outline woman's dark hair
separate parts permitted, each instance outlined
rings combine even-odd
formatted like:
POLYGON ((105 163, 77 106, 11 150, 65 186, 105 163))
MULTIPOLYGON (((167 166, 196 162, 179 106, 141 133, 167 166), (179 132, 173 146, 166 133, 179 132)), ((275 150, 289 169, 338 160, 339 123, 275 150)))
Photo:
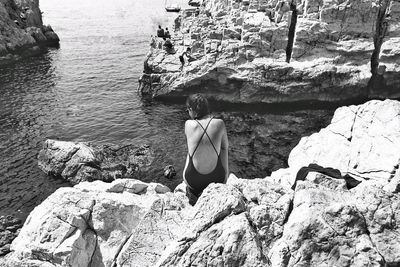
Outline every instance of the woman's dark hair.
POLYGON ((209 114, 210 113, 209 109, 209 105, 207 99, 201 94, 193 94, 188 97, 186 101, 186 106, 192 110, 194 119, 200 119, 209 114))

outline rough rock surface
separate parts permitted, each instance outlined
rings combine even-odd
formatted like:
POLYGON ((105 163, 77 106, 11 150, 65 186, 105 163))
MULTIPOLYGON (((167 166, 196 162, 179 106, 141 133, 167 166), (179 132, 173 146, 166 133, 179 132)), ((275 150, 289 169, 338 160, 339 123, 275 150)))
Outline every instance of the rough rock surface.
MULTIPOLYGON (((153 45, 144 64, 144 73, 140 79, 140 90, 142 94, 154 97, 180 97, 196 92, 201 92, 215 99, 238 103, 272 103, 306 101, 338 101, 375 95, 369 83, 371 76, 370 60, 374 49, 373 39, 378 11, 376 0, 358 1, 311 1, 301 0, 293 1, 298 16, 294 31, 292 53, 288 52, 290 34, 289 25, 294 11, 290 10, 288 2, 273 0, 236 1, 232 0, 204 0, 198 13, 195 9, 182 11, 178 19, 179 29, 173 37, 175 53, 167 53, 161 46, 153 45), (187 46, 192 48, 192 57, 180 72, 179 56, 185 51, 187 46), (290 63, 286 62, 287 53, 291 55, 290 63)), ((388 14, 388 30, 381 49, 380 66, 380 76, 384 81, 374 87, 380 96, 399 96, 398 89, 400 82, 400 65, 398 64, 400 39, 400 1, 390 0, 391 4, 388 14)))
POLYGON ((269 255, 274 266, 398 266, 400 257, 398 244, 400 240, 398 223, 400 219, 399 214, 400 199, 398 194, 392 194, 372 185, 361 185, 351 190, 336 190, 306 181, 299 183, 296 189, 293 205, 293 210, 284 228, 282 236, 271 250, 269 255))
POLYGON ((0 256, 2 256, 10 252, 10 245, 12 241, 16 238, 19 233, 20 228, 22 227, 22 223, 19 219, 9 215, 10 216, 0 216, 0 256))
POLYGON ((278 184, 274 184, 262 179, 248 180, 230 178, 228 185, 210 185, 199 199, 192 212, 192 216, 187 217, 192 222, 186 233, 168 247, 156 266, 188 266, 197 265, 218 266, 264 266, 268 263, 267 252, 272 245, 282 233, 285 220, 289 213, 289 208, 293 195, 290 189, 286 189, 278 184))
POLYGON ((136 146, 132 145, 120 146, 109 146, 105 145, 101 146, 92 145, 87 143, 77 143, 47 139, 44 143, 43 147, 38 156, 38 162, 39 168, 49 175, 61 177, 73 184, 77 184, 83 181, 91 181, 96 180, 111 181, 121 177, 130 178, 134 178, 145 174, 154 159, 154 154, 148 145, 136 146))
MULTIPOLYGON (((60 188, 32 212, 11 247, 11 253, 0 259, 0 266, 258 266, 400 266, 400 198, 398 173, 391 178, 380 176, 381 172, 365 172, 361 183, 350 190, 343 179, 336 179, 320 173, 309 172, 304 181, 298 181, 295 190, 290 189, 290 183, 284 179, 291 169, 274 173, 282 179, 267 178, 250 180, 240 179, 231 174, 226 184, 212 184, 206 188, 194 207, 190 206, 185 196, 185 184, 179 185, 173 193, 160 184, 148 184, 132 179, 118 179, 109 184, 102 181, 84 182, 72 188, 60 188)), ((372 142, 384 137, 394 142, 399 130, 400 101, 371 101, 363 105, 347 107, 355 116, 336 117, 328 128, 338 129, 337 118, 342 118, 345 125, 350 118, 357 118, 350 130, 344 127, 342 132, 333 134, 350 142, 362 137, 372 142), (384 127, 374 128, 378 120, 385 123, 384 127)), ((381 154, 389 159, 377 162, 372 148, 369 158, 360 153, 364 166, 390 166, 391 160, 400 157, 400 150, 392 149, 390 154, 381 154)), ((325 137, 319 133, 301 154, 307 159, 307 152, 317 151, 325 137)), ((320 152, 318 159, 329 157, 330 153, 320 152)), ((346 108, 340 108, 336 113, 343 115, 346 108)), ((342 147, 337 141, 335 146, 342 147)), ((334 164, 336 159, 330 158, 334 164)))
POLYGON ((24 56, 40 52, 42 46, 49 45, 56 45, 59 43, 59 39, 50 26, 45 26, 43 25, 41 12, 39 8, 39 0, 0 0, 0 64, 4 64, 19 58, 20 56, 24 56))
POLYGON ((11 247, 12 253, 5 258, 1 266, 17 266, 18 264, 30 266, 114 266, 113 263, 119 262, 118 266, 144 266, 140 263, 152 262, 154 257, 159 256, 167 242, 175 238, 178 232, 183 230, 178 212, 185 204, 186 199, 180 194, 168 193, 169 189, 159 184, 148 184, 132 179, 120 179, 110 183, 105 183, 101 181, 90 182, 84 182, 72 188, 61 188, 33 210, 27 219, 19 235, 13 242, 11 247), (126 256, 133 255, 142 249, 147 253, 141 253, 140 257, 130 258, 126 256), (152 222, 151 218, 158 218, 152 222), (149 222, 153 223, 150 228, 149 222), (142 231, 145 227, 146 231, 142 231))
POLYGON ((343 107, 336 110, 329 126, 308 137, 303 137, 295 148, 291 151, 288 161, 289 169, 281 169, 271 175, 275 181, 287 184, 293 184, 296 173, 302 167, 314 163, 327 167, 335 168, 341 171, 342 175, 348 174, 359 180, 372 179, 381 184, 398 191, 400 155, 400 102, 393 100, 378 101, 372 100, 362 105, 343 107))
POLYGON ((1 266, 192 266, 196 265, 219 266, 372 266, 397 266, 400 262, 400 253, 398 245, 400 241, 400 197, 398 193, 387 192, 374 184, 364 182, 350 190, 343 187, 341 181, 325 176, 316 179, 309 177, 304 181, 299 182, 295 192, 279 184, 263 179, 250 180, 238 179, 231 176, 227 185, 213 184, 208 187, 194 207, 189 206, 181 188, 174 193, 165 193, 165 188, 158 184, 149 185, 136 180, 121 179, 108 184, 101 181, 85 182, 72 188, 59 189, 32 212, 11 248, 12 252, 0 260, 1 266))

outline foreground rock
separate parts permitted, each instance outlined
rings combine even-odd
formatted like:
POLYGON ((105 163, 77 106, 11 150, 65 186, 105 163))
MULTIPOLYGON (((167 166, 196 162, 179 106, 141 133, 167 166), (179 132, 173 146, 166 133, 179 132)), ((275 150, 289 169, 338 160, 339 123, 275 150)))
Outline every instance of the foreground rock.
POLYGON ((121 146, 98 146, 86 143, 77 143, 53 140, 45 140, 43 147, 38 156, 38 162, 39 168, 49 175, 60 177, 68 181, 72 184, 77 184, 83 181, 91 181, 95 180, 112 181, 118 178, 126 177, 133 178, 144 175, 149 168, 154 159, 154 154, 148 145, 138 146, 131 145, 121 146))
POLYGON ((13 266, 25 264, 29 266, 111 266, 118 258, 135 254, 128 249, 132 246, 144 249, 148 254, 142 254, 140 258, 129 259, 133 266, 144 266, 139 263, 152 262, 154 257, 162 252, 164 244, 176 237, 177 233, 184 228, 174 226, 180 222, 180 216, 177 212, 186 204, 179 196, 168 193, 169 189, 159 184, 146 184, 137 180, 121 179, 108 184, 100 181, 90 183, 84 182, 73 188, 61 188, 33 210, 27 219, 18 237, 14 241, 11 247, 12 253, 4 261, 7 266, 13 266), (139 230, 146 226, 146 231, 139 230), (157 240, 149 238, 157 236, 157 240), (145 242, 152 239, 151 244, 145 242), (150 222, 150 218, 157 219, 150 222), (153 223, 151 228, 148 223, 153 223))
POLYGON ((399 194, 391 193, 366 182, 351 190, 334 186, 340 183, 326 176, 319 179, 299 182, 295 192, 276 183, 272 183, 266 179, 248 180, 230 178, 227 185, 212 184, 204 192, 196 206, 190 207, 182 192, 171 193, 159 184, 148 185, 138 181, 121 179, 109 184, 100 181, 86 182, 72 188, 59 189, 31 213, 20 233, 11 246, 12 253, 0 260, 1 266, 190 266, 197 265, 218 266, 347 266, 397 266, 400 262, 399 242, 400 208, 399 194), (318 183, 322 179, 331 183, 318 183))
POLYGON ((17 59, 23 56, 39 53, 43 46, 58 45, 59 39, 50 26, 43 26, 42 15, 39 6, 39 0, 0 0, 0 65, 17 59))
MULTIPOLYGON (((379 172, 364 172, 362 177, 354 171, 353 175, 362 182, 350 190, 343 179, 336 179, 320 173, 310 172, 303 181, 298 181, 295 190, 290 189, 290 181, 286 179, 290 172, 284 170, 274 173, 275 177, 251 180, 239 179, 231 175, 226 184, 212 184, 206 188, 194 208, 188 204, 183 183, 172 194, 167 187, 158 184, 148 184, 132 179, 119 179, 109 183, 98 181, 81 183, 72 188, 59 189, 31 212, 18 237, 13 241, 10 254, 0 260, 0 266, 209 266, 400 266, 400 194, 397 189, 400 182, 397 172, 393 177, 381 176, 379 172)), ((378 140, 389 139, 396 144, 400 113, 400 101, 372 101, 360 106, 347 108, 353 111, 358 110, 351 134, 344 126, 343 131, 348 135, 336 134, 351 143, 361 137, 367 132, 366 140, 373 143, 378 140), (383 122, 385 127, 372 130, 375 120, 383 122)), ((377 164, 373 149, 361 149, 358 154, 364 166, 386 168, 394 157, 400 159, 400 150, 392 149, 388 160, 377 164)), ((302 140, 293 153, 302 148, 303 164, 308 164, 307 158, 323 144, 324 136, 320 133, 304 148, 302 140)), ((315 154, 316 159, 320 160, 331 155, 322 151, 315 154)), ((327 163, 332 162, 328 167, 340 167, 334 157, 327 163)), ((336 116, 328 128, 338 129, 336 116)), ((336 114, 342 114, 346 108, 337 109, 336 114)), ((333 145, 343 147, 337 139, 333 145)), ((345 124, 349 118, 342 117, 345 124)), ((346 149, 341 156, 346 157, 346 149)), ((295 168, 292 161, 291 168, 295 168)))
POLYGON ((397 266, 400 262, 399 234, 400 210, 400 199, 398 194, 389 193, 377 187, 362 184, 351 190, 338 191, 306 181, 299 183, 296 189, 293 205, 293 210, 284 228, 282 236, 271 250, 269 254, 273 266, 397 266))
POLYGON ((176 53, 168 53, 162 49, 152 48, 145 62, 144 73, 140 80, 141 84, 140 89, 143 94, 158 98, 181 97, 196 92, 201 92, 212 98, 237 103, 272 103, 306 101, 325 101, 332 102, 358 98, 366 98, 373 95, 399 97, 400 69, 398 64, 400 37, 400 2, 392 0, 387 22, 389 26, 382 46, 377 83, 370 83, 371 73, 370 62, 374 48, 373 38, 378 11, 377 4, 371 0, 361 2, 352 0, 341 3, 333 1, 280 1, 271 0, 245 1, 205 0, 199 11, 193 10, 182 11, 178 20, 179 28, 174 37, 176 53), (192 48, 192 57, 180 72, 179 56, 185 51, 187 46, 192 48), (289 26, 296 12, 298 17, 292 33, 289 26), (294 4, 290 11, 290 2, 294 4), (292 59, 287 63, 288 56, 292 59))

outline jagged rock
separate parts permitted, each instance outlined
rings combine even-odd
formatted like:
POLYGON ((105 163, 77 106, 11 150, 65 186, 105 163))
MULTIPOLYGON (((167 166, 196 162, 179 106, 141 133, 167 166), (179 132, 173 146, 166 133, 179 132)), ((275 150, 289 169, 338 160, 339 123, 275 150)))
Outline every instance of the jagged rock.
POLYGON ((298 169, 311 163, 316 163, 322 166, 335 168, 340 170, 343 174, 348 174, 360 179, 375 179, 385 183, 391 182, 399 168, 400 158, 400 134, 399 130, 400 124, 400 102, 392 100, 379 101, 375 100, 358 106, 342 107, 336 110, 330 125, 319 132, 307 137, 303 137, 299 143, 291 152, 288 160, 289 166, 294 176, 298 169))
MULTIPOLYGON (((11 245, 12 254, 0 266, 15 266, 19 264, 31 264, 35 261, 50 263, 50 266, 113 266, 112 263, 118 262, 118 266, 150 266, 161 253, 167 243, 176 237, 177 233, 184 230, 184 224, 180 225, 181 217, 179 211, 187 204, 180 194, 160 194, 153 190, 141 191, 137 194, 133 193, 136 189, 135 185, 143 183, 128 179, 119 179, 110 184, 98 181, 93 184, 85 182, 74 188, 62 188, 58 190, 32 211, 25 223, 19 235, 11 245), (113 190, 109 188, 121 188, 118 190, 113 190)), ((157 184, 145 184, 149 188, 157 188, 157 184)))
POLYGON ((44 42, 48 40, 44 34, 41 29, 34 27, 30 27, 25 30, 34 38, 36 42, 44 42))
POLYGON ((60 40, 57 34, 53 31, 45 31, 44 34, 46 38, 46 41, 52 43, 58 43, 60 40))
POLYGON ((73 184, 77 184, 83 181, 89 181, 98 180, 111 181, 118 178, 127 177, 134 178, 144 174, 154 160, 154 156, 149 146, 145 145, 139 147, 130 145, 119 147, 105 146, 97 146, 84 143, 77 143, 53 140, 45 140, 43 147, 38 156, 38 162, 39 168, 49 175, 61 177, 73 184))
POLYGON ((231 175, 228 181, 228 185, 212 184, 202 194, 188 219, 191 223, 188 230, 168 247, 156 266, 190 266, 194 264, 207 264, 207 266, 265 266, 268 261, 265 256, 270 247, 282 233, 284 223, 288 214, 291 201, 293 196, 290 190, 284 188, 278 184, 272 184, 264 179, 248 180, 238 179, 231 175))
POLYGON ((152 49, 147 60, 151 63, 145 70, 140 87, 141 94, 153 97, 172 98, 185 96, 197 92, 203 93, 214 99, 237 103, 273 103, 307 101, 335 102, 357 98, 388 97, 398 97, 397 89, 400 79, 400 69, 397 63, 400 51, 397 47, 399 42, 400 10, 398 3, 393 0, 390 12, 389 29, 381 50, 380 65, 387 70, 381 74, 385 81, 377 91, 367 89, 371 77, 370 62, 374 49, 373 40, 378 8, 373 0, 361 1, 350 0, 342 3, 333 1, 294 1, 298 15, 293 42, 292 54, 289 50, 289 24, 295 11, 288 11, 289 6, 284 4, 285 10, 276 9, 279 1, 263 1, 265 2, 205 0, 198 15, 192 16, 181 15, 182 25, 175 34, 175 47, 179 52, 191 46, 196 54, 196 60, 185 65, 180 72, 178 54, 166 57, 161 49, 152 49), (286 63, 288 54, 291 58, 290 63, 286 63), (220 74, 225 75, 225 79, 218 79, 220 74), (228 45, 232 41, 236 44, 228 45))
POLYGON ((292 211, 284 229, 282 236, 272 249, 269 256, 274 266, 296 266, 300 265, 309 266, 365 266, 370 265, 384 266, 386 262, 390 266, 399 262, 399 253, 396 245, 399 241, 397 221, 400 219, 397 215, 399 202, 398 195, 393 195, 373 186, 358 186, 350 191, 346 190, 331 189, 319 184, 315 184, 307 181, 299 183, 296 189, 292 211))
POLYGON ((58 45, 59 39, 56 33, 49 27, 44 27, 43 25, 41 12, 39 8, 39 0, 0 0, 0 28, 2 29, 0 33, 0 64, 7 63, 11 61, 27 55, 38 54, 39 46, 52 45, 58 45))
POLYGON ((214 266, 265 266, 268 260, 263 256, 262 251, 257 241, 256 234, 245 215, 242 213, 237 215, 233 215, 220 222, 213 225, 198 236, 196 240, 190 241, 183 245, 180 251, 156 266, 191 266, 195 265, 214 266))
POLYGON ((8 215, 9 216, 0 216, 0 256, 3 256, 10 252, 10 245, 12 241, 16 238, 19 232, 19 230, 22 226, 22 221, 12 216, 8 215))

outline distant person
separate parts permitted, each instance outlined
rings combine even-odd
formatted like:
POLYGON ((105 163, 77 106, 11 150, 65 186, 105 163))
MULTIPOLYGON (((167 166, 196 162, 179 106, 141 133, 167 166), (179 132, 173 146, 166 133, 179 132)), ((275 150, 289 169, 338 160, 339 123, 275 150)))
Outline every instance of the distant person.
POLYGON ((169 31, 167 27, 165 30, 164 36, 167 38, 171 38, 170 32, 169 31))
POLYGON ((164 37, 165 37, 164 29, 159 25, 158 27, 159 27, 157 31, 157 37, 163 38, 164 37))
POLYGON ((187 141, 188 152, 185 166, 183 174, 183 178, 187 186, 186 193, 189 199, 191 206, 195 204, 205 188, 212 183, 225 183, 228 177, 229 172, 228 163, 228 140, 227 133, 224 122, 220 119, 216 119, 211 116, 207 99, 202 94, 195 94, 188 97, 186 104, 187 110, 191 119, 187 120, 185 124, 185 133, 187 141))
POLYGON ((191 53, 191 49, 188 47, 185 52, 181 53, 183 54, 179 56, 179 61, 180 59, 181 65, 180 70, 182 71, 183 68, 185 63, 185 59, 184 57, 185 55, 188 59, 191 58, 190 53, 191 53))
POLYGON ((168 39, 164 37, 163 40, 164 40, 164 44, 163 45, 168 49, 172 49, 173 47, 173 45, 170 39, 168 37, 168 39))
POLYGON ((150 45, 151 48, 156 48, 156 44, 157 46, 156 41, 154 37, 155 36, 151 36, 150 45))

